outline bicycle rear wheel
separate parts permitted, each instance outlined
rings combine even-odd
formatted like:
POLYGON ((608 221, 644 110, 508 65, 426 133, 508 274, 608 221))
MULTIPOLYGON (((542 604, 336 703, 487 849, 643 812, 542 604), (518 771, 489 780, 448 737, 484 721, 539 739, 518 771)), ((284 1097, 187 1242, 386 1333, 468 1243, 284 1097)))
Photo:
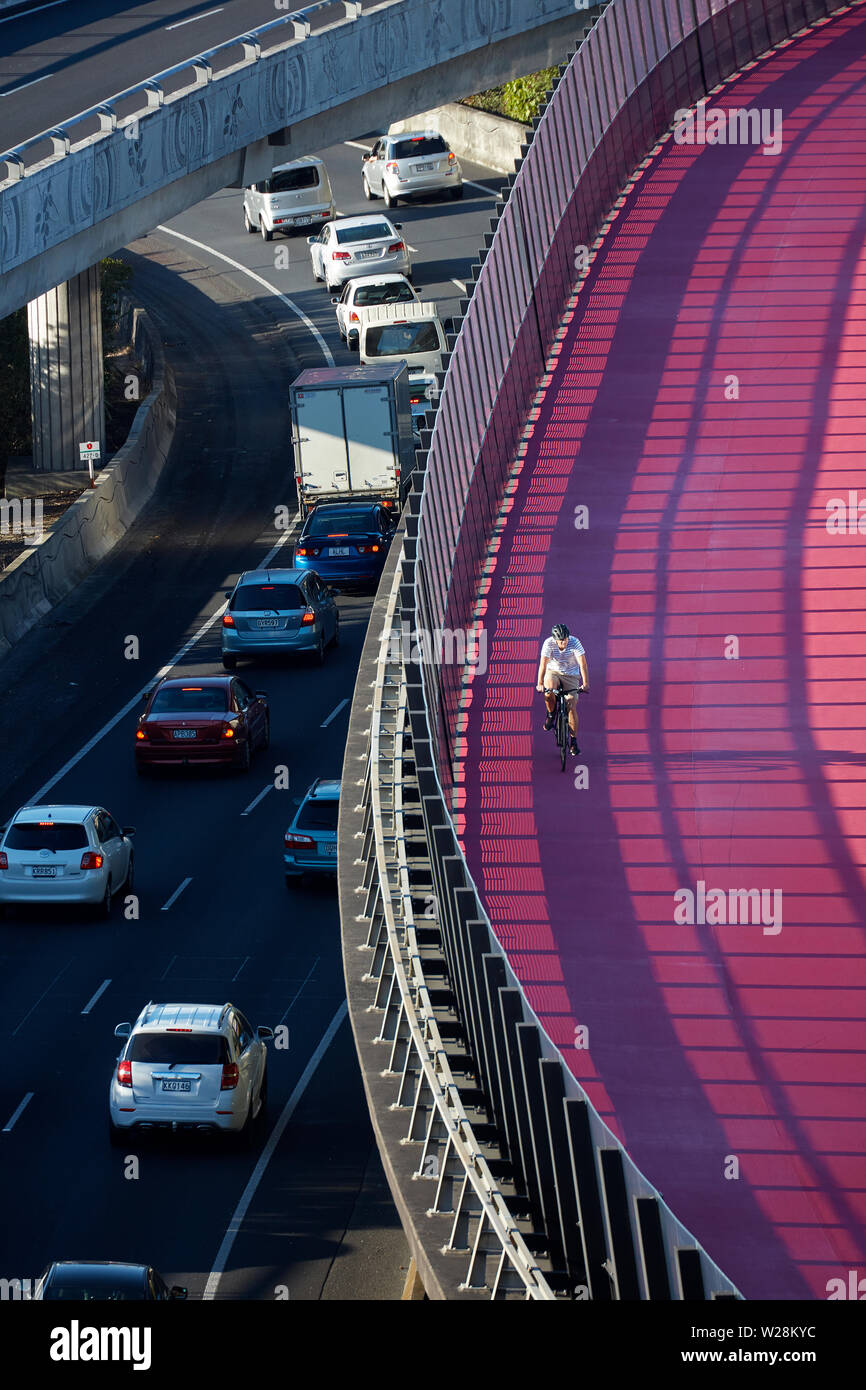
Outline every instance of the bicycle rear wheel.
POLYGON ((561 694, 558 702, 557 725, 557 742, 559 746, 561 759, 561 772, 565 772, 567 759, 568 737, 568 716, 566 702, 561 694))

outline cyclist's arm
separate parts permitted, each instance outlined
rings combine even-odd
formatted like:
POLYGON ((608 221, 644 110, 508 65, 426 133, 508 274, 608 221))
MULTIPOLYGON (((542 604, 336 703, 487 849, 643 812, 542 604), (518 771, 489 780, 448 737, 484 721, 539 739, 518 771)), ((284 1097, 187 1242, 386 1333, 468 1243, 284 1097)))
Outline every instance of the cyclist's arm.
POLYGON ((537 679, 536 690, 543 690, 545 672, 548 662, 548 658, 542 654, 540 661, 537 679))
POLYGON ((589 686, 587 666, 586 658, 584 653, 579 653, 578 658, 581 674, 581 679, 582 685, 585 690, 588 690, 589 686))

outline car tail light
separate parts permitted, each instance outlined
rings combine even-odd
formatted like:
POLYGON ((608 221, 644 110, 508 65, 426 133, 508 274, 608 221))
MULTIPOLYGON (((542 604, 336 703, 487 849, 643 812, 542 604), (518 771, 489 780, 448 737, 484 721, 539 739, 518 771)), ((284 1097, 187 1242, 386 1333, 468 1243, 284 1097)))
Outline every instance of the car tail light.
MULTIPOLYGON (((382 499, 381 505, 386 508, 394 508, 394 503, 393 499, 382 499)), ((396 476, 399 477, 399 470, 396 470, 396 476)))
POLYGON ((380 550, 378 544, 371 544, 369 545, 358 545, 357 549, 360 554, 376 553, 380 550))
POLYGON ((226 612, 223 616, 222 623, 224 627, 234 627, 235 625, 233 617, 230 612, 226 612))
POLYGON ((222 735, 223 738, 230 739, 235 737, 235 730, 230 724, 224 727, 222 735))
POLYGON ((355 323, 360 323, 360 318, 358 314, 353 310, 349 316, 349 321, 355 323))
POLYGON ((300 834, 290 832, 286 832, 285 837, 285 846, 289 848, 300 846, 310 847, 315 843, 312 837, 300 834))
POLYGON ((147 732, 142 728, 136 729, 136 739, 139 741, 144 741, 148 738, 147 732))
POLYGON ((449 163, 456 162, 456 156, 453 152, 449 152, 448 159, 449 163))
POLYGON ((8 870, 8 860, 7 856, 5 852, 0 852, 0 870, 8 870))
POLYGON ((349 261, 351 258, 351 253, 343 251, 334 251, 332 254, 332 259, 338 261, 349 261))
POLYGON ((296 552, 298 556, 305 557, 312 557, 320 555, 320 547, 303 546, 298 548, 296 552))
POLYGON ((239 1076, 239 1072, 237 1064, 231 1063, 224 1063, 223 1067, 221 1083, 220 1087, 221 1091, 233 1089, 238 1085, 239 1076))
POLYGON ((399 175, 399 167, 397 161, 391 161, 386 164, 386 170, 399 175))
POLYGON ((309 625, 315 623, 315 612, 311 609, 306 609, 301 620, 301 625, 309 625))
POLYGON ((132 1087, 132 1081, 131 1061, 123 1060, 118 1063, 116 1077, 118 1085, 125 1087, 132 1087))
POLYGON ((390 244, 388 247, 388 253, 392 253, 400 251, 404 249, 404 242, 400 240, 390 244))
POLYGON ((100 853, 90 851, 83 854, 81 859, 80 866, 80 870, 98 870, 103 866, 104 858, 100 853))

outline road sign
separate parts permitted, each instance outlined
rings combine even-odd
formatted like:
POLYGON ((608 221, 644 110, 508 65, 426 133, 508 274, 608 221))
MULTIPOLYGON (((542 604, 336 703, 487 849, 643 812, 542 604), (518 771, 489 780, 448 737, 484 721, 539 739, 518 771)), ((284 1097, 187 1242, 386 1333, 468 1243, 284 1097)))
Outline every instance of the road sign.
POLYGON ((80 459, 83 461, 88 459, 97 460, 101 459, 101 446, 99 441, 87 441, 79 443, 79 447, 80 459))

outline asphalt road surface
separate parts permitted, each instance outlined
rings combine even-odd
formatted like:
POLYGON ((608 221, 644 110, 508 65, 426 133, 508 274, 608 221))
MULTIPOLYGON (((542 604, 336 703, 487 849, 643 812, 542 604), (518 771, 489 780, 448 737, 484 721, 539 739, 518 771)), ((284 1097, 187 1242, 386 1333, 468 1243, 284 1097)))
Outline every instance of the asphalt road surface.
MULTIPOLYGON (((301 367, 354 360, 339 342, 327 293, 313 281, 304 237, 267 243, 243 232, 239 192, 220 193, 126 252, 135 268, 134 292, 161 328, 179 385, 178 431, 160 492, 124 542, 83 585, 17 646, 0 671, 0 819, 33 799, 104 804, 125 824, 135 824, 137 919, 118 906, 111 921, 37 911, 0 925, 0 1022, 5 1044, 0 1090, 0 1181, 9 1195, 0 1241, 0 1278, 33 1278, 55 1257, 147 1260, 199 1298, 399 1298, 409 1254, 379 1164, 345 1011, 336 894, 327 882, 286 890, 281 870, 282 832, 314 777, 340 775, 348 711, 356 669, 370 608, 370 596, 340 596, 341 644, 318 670, 300 660, 249 667, 251 682, 271 697, 271 747, 255 756, 249 774, 204 774, 139 781, 131 761, 137 694, 182 652, 175 671, 200 675, 219 671, 219 616, 225 590, 241 570, 255 567, 287 534, 274 529, 275 507, 294 504, 286 388, 301 367), (130 1145, 138 1165, 107 1143, 107 1089, 117 1051, 114 1024, 133 1019, 148 1000, 235 1001, 256 1024, 288 1027, 289 1048, 269 1048, 269 1119, 262 1149, 232 1154, 211 1143, 152 1141, 130 1145), (275 767, 289 768, 289 790, 274 790, 275 767), (131 635, 138 640, 138 659, 127 659, 131 635), (242 1197, 232 1244, 225 1240, 242 1197)), ((399 209, 405 236, 416 250, 417 282, 449 312, 488 222, 498 176, 470 169, 463 203, 432 203, 399 209)), ((365 210, 359 175, 361 150, 342 146, 323 153, 342 212, 365 210)))

